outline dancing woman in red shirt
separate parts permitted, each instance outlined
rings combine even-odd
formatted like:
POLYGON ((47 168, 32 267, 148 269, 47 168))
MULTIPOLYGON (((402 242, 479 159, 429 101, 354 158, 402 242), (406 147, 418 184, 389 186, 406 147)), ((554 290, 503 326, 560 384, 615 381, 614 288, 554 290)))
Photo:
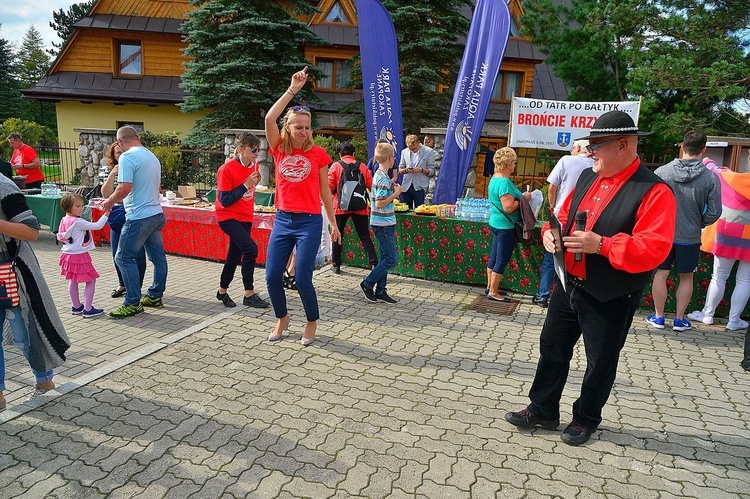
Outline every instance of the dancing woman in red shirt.
POLYGON ((311 128, 311 115, 308 107, 296 106, 287 109, 279 127, 277 121, 282 112, 299 90, 303 88, 308 78, 307 67, 293 75, 290 86, 265 115, 265 130, 270 152, 274 159, 276 188, 275 201, 277 212, 269 243, 269 249, 266 265, 267 289, 278 321, 268 341, 281 341, 283 331, 288 328, 290 322, 283 283, 283 277, 287 261, 296 245, 297 249, 296 272, 296 285, 305 310, 307 321, 301 341, 303 347, 313 343, 319 312, 317 298, 312 281, 315 257, 321 240, 322 225, 321 206, 322 200, 331 229, 332 239, 340 243, 341 237, 335 221, 331 194, 327 182, 327 167, 333 161, 322 147, 313 144, 311 128))

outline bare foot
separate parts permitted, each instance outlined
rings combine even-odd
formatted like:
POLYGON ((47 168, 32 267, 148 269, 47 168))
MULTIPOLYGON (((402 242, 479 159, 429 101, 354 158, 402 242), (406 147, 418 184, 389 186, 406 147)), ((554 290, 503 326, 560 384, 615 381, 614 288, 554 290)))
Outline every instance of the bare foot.
POLYGON ((275 327, 273 332, 269 335, 268 340, 271 341, 278 341, 282 339, 282 335, 283 331, 287 329, 290 321, 289 315, 286 315, 285 317, 278 319, 275 327))

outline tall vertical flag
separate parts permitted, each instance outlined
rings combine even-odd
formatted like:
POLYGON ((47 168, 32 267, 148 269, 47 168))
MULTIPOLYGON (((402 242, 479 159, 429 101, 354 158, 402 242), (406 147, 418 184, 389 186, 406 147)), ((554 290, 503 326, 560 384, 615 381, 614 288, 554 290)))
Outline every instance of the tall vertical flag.
POLYGON ((478 0, 468 35, 465 49, 455 88, 447 129, 443 156, 433 199, 434 204, 446 203, 451 204, 461 197, 469 168, 473 160, 502 60, 510 33, 511 19, 509 8, 505 0, 478 0))
POLYGON ((356 0, 364 101, 369 157, 373 156, 375 145, 379 139, 387 139, 398 153, 403 140, 403 129, 398 55, 395 29, 390 15, 380 0, 356 0))

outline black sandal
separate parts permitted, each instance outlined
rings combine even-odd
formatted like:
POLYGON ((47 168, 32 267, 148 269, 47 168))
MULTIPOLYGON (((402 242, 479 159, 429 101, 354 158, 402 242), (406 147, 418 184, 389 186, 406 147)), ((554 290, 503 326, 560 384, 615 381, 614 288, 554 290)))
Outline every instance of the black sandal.
POLYGON ((283 278, 283 284, 286 289, 295 290, 297 290, 296 284, 296 280, 294 275, 289 274, 288 270, 285 270, 285 272, 283 278))
POLYGON ((124 296, 126 293, 126 289, 121 289, 117 288, 112 291, 111 296, 113 298, 118 298, 124 296))

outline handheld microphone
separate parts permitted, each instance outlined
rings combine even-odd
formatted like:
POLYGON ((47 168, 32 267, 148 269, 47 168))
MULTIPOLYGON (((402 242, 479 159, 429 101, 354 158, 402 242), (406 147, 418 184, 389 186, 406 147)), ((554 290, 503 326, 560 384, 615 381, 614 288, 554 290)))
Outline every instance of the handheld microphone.
MULTIPOLYGON (((580 211, 575 214, 575 229, 578 231, 585 231, 586 227, 587 217, 587 211, 580 211)), ((582 261, 582 253, 576 253, 574 256, 574 261, 582 261)))

